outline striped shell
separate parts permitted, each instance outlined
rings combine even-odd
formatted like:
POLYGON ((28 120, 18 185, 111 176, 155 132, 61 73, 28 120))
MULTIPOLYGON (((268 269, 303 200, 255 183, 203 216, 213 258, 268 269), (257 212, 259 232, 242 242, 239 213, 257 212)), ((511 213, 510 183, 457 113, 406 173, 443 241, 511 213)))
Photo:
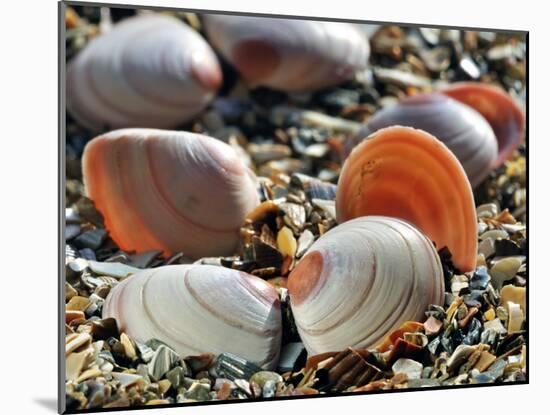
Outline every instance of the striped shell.
POLYGON ((142 127, 171 128, 189 120, 199 113, 210 101, 221 83, 222 73, 215 54, 203 38, 195 31, 176 18, 157 14, 149 14, 126 19, 114 26, 112 30, 91 41, 67 66, 67 109, 82 124, 97 131, 123 127, 142 127))
POLYGON ((153 338, 164 341, 183 357, 208 352, 213 353, 230 352, 267 368, 274 368, 278 360, 281 341, 281 315, 279 299, 275 289, 260 278, 228 268, 205 265, 174 265, 141 271, 121 282, 108 295, 103 308, 103 318, 112 317, 116 319, 120 330, 136 340, 143 342, 153 338))
POLYGON ((396 126, 379 130, 355 147, 343 165, 337 188, 336 203, 337 221, 341 223, 360 216, 379 215, 401 218, 414 224, 434 242, 438 250, 447 247, 452 255, 452 261, 457 268, 463 272, 471 271, 475 267, 477 251, 477 222, 473 195, 466 174, 455 156, 435 137, 423 131, 407 127, 396 126))
POLYGON ((187 256, 194 258, 232 254, 236 251, 239 239, 239 229, 249 211, 260 203, 256 190, 256 177, 244 164, 233 149, 225 143, 207 136, 185 132, 148 129, 124 129, 113 131, 97 137, 88 143, 83 154, 83 177, 87 193, 104 217, 106 227, 114 241, 124 250, 141 252, 160 248, 166 254, 183 251, 187 256))
POLYGON ((498 142, 498 155, 493 163, 493 167, 497 167, 510 157, 513 152, 523 140, 525 136, 525 117, 521 109, 511 96, 501 89, 495 86, 483 83, 469 82, 462 82, 453 84, 441 90, 440 92, 475 109, 478 112, 489 122, 494 132, 498 142))
POLYGON ((293 314, 301 338, 310 356, 315 354, 341 350, 347 347, 367 348, 375 346, 389 333, 408 320, 422 320, 429 304, 442 304, 444 299, 444 282, 441 263, 432 243, 412 225, 400 219, 378 216, 369 216, 354 219, 339 225, 322 236, 311 246, 302 260, 289 276, 288 287, 293 314))
POLYGON ((449 148, 461 163, 473 187, 477 186, 490 172, 497 155, 497 141, 490 125, 477 111, 451 98, 439 93, 419 94, 405 99, 396 105, 384 108, 376 113, 360 131, 357 136, 361 138, 366 137, 379 129, 395 125, 409 126, 423 130, 435 136, 449 148))
POLYGON ((366 67, 370 52, 368 40, 357 25, 345 23, 276 18, 220 15, 205 15, 204 19, 206 31, 211 42, 231 64, 235 66, 246 81, 253 86, 264 86, 286 91, 309 91, 337 84, 354 76, 355 72, 366 67))

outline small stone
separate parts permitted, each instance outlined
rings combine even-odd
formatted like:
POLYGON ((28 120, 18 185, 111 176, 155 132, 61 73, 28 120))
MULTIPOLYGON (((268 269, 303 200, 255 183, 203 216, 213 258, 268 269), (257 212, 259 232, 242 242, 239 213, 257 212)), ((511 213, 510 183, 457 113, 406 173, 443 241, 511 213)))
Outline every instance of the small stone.
POLYGON ((251 391, 249 382, 243 379, 237 379, 235 380, 234 381, 235 385, 244 392, 247 396, 251 396, 252 395, 252 391, 251 391))
POLYGON ((498 239, 504 239, 508 237, 508 233, 506 231, 497 229, 495 229, 487 231, 480 236, 480 239, 483 241, 487 239, 497 240, 498 239))
POLYGON ((459 64, 459 68, 462 73, 468 78, 474 80, 479 79, 481 75, 481 71, 477 65, 471 57, 465 56, 460 60, 459 64))
POLYGON ((373 70, 376 78, 383 83, 387 83, 395 85, 399 87, 405 88, 407 87, 424 88, 428 87, 430 85, 430 81, 428 78, 408 72, 403 71, 398 69, 393 69, 378 67, 374 67, 373 70))
POLYGON ((437 319, 433 316, 430 316, 423 324, 426 335, 434 335, 438 333, 441 329, 443 322, 437 319))
POLYGON ((505 367, 506 369, 507 364, 506 360, 502 359, 498 359, 493 363, 487 371, 483 372, 481 372, 491 376, 495 379, 495 380, 501 378, 504 373, 505 367))
POLYGON ((128 336, 124 333, 121 333, 120 338, 120 340, 124 348, 125 355, 131 360, 135 360, 137 357, 136 351, 132 342, 128 336))
POLYGON ((249 379, 250 384, 251 383, 253 382, 260 386, 260 388, 264 388, 263 387, 267 381, 272 381, 276 383, 284 382, 282 376, 275 372, 267 371, 261 371, 256 373, 249 379))
POLYGON ((500 294, 501 298, 500 305, 506 305, 509 301, 520 305, 524 314, 526 310, 526 287, 516 287, 512 285, 506 285, 501 289, 500 294))
POLYGON ((154 352, 152 348, 151 349, 148 345, 136 341, 135 344, 140 357, 145 363, 149 363, 152 359, 154 355, 154 352))
POLYGON ((473 274, 470 280, 470 288, 477 290, 485 290, 489 284, 491 278, 488 271, 486 267, 482 266, 477 268, 473 274))
POLYGON ((169 380, 174 390, 175 390, 183 384, 183 379, 185 375, 183 368, 179 366, 176 366, 176 367, 167 372, 165 376, 167 380, 169 380))
POLYGON ((87 333, 83 332, 84 333, 76 333, 66 336, 66 342, 65 346, 66 356, 80 348, 84 346, 89 346, 92 340, 91 336, 87 333))
POLYGON ((514 278, 521 265, 522 261, 516 257, 508 257, 497 261, 491 268, 490 273, 492 280, 493 285, 497 290, 501 288, 503 283, 514 278))
POLYGON ((488 238, 483 240, 482 240, 478 246, 478 252, 479 254, 483 254, 485 258, 489 258, 495 254, 495 242, 492 238, 488 238))
POLYGON ((107 318, 99 320, 92 321, 91 332, 95 340, 106 340, 111 337, 118 337, 118 329, 116 321, 114 318, 107 318))
POLYGON ((96 274, 106 276, 110 276, 116 278, 123 278, 140 271, 142 271, 138 268, 133 267, 120 263, 112 263, 93 261, 89 261, 89 265, 91 270, 96 274))
POLYGON ((151 250, 153 251, 148 251, 137 254, 130 255, 129 261, 130 259, 129 265, 141 269, 148 268, 152 263, 162 252, 161 250, 151 250))
POLYGON ((72 243, 80 249, 84 248, 88 248, 96 250, 100 247, 105 240, 107 236, 107 231, 102 228, 97 228, 84 232, 74 239, 72 243))
POLYGON ((507 304, 508 316, 509 316, 508 321, 508 333, 515 333, 522 330, 521 329, 524 318, 524 315, 519 304, 514 303, 508 300, 507 304))
POLYGON ((518 244, 508 239, 500 239, 495 241, 495 256, 502 256, 506 257, 513 256, 517 256, 521 255, 521 250, 518 244))
POLYGON ((65 301, 67 302, 73 297, 78 295, 78 293, 69 283, 65 282, 65 301))
POLYGON ((455 350, 447 362, 447 366, 450 372, 453 372, 461 366, 467 361, 469 357, 476 349, 476 347, 470 345, 460 344, 455 350))
POLYGON ((491 320, 495 319, 496 315, 495 311, 493 308, 489 308, 484 314, 484 316, 487 321, 491 321, 491 320))
POLYGON ((78 353, 73 353, 69 354, 66 358, 65 365, 66 380, 70 380, 75 381, 80 375, 82 371, 91 358, 92 354, 91 350, 85 350, 78 353))
POLYGON ((65 315, 65 321, 68 325, 71 321, 76 320, 85 319, 85 315, 84 312, 76 310, 66 310, 65 315))
POLYGON ((408 379, 420 379, 422 374, 423 366, 422 364, 411 359, 400 358, 392 365, 392 369, 394 374, 403 373, 407 375, 408 379))
POLYGON ((505 328, 500 320, 500 319, 495 318, 495 319, 488 321, 484 323, 484 329, 485 331, 490 330, 492 330, 498 334, 506 334, 507 332, 506 328, 505 328))
POLYGON ((312 199, 312 204, 316 207, 321 210, 328 219, 331 219, 335 220, 336 218, 335 200, 312 199))
POLYGON ((211 399, 209 393, 210 391, 210 386, 199 382, 194 382, 190 387, 184 394, 185 398, 194 400, 199 401, 203 401, 211 399))
POLYGON ((76 383, 80 383, 88 379, 97 377, 102 375, 101 369, 97 368, 91 368, 82 373, 76 380, 76 383))
POLYGON ((178 354, 168 347, 163 345, 156 350, 154 355, 151 361, 148 365, 149 370, 149 374, 153 380, 159 381, 179 360, 178 354))
POLYGON ((292 232, 288 227, 284 226, 278 231, 277 237, 277 244, 278 248, 283 254, 287 256, 294 257, 297 249, 297 244, 292 232))
POLYGON ((266 381, 262 389, 262 397, 265 398, 270 398, 275 396, 276 388, 277 383, 272 380, 267 380, 269 381, 266 381))
POLYGON ((159 391, 162 395, 166 394, 166 393, 170 388, 172 386, 170 380, 166 379, 164 379, 159 381, 158 382, 159 387, 159 391))
POLYGON ((474 369, 476 369, 482 372, 484 371, 493 364, 496 359, 494 355, 487 351, 482 351, 479 358, 474 366, 474 369))
POLYGON ((68 224, 65 228, 65 240, 68 241, 76 237, 80 234, 81 230, 81 229, 80 225, 76 224, 68 224))
POLYGON ((136 374, 126 373, 113 372, 112 375, 114 379, 120 382, 122 387, 128 388, 139 383, 143 383, 144 385, 145 381, 144 378, 140 375, 136 374))

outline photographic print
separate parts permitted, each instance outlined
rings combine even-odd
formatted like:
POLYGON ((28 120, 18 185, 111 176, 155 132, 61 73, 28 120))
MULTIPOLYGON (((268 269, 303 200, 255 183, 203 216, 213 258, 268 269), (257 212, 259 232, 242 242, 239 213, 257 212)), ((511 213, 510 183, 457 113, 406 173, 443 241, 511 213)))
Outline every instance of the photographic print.
POLYGON ((62 407, 68 413, 149 407, 223 404, 232 401, 257 401, 527 383, 528 290, 527 197, 527 33, 504 29, 438 27, 387 22, 336 21, 321 17, 274 16, 118 5, 60 2, 61 143, 64 220, 62 224, 60 388, 62 407))

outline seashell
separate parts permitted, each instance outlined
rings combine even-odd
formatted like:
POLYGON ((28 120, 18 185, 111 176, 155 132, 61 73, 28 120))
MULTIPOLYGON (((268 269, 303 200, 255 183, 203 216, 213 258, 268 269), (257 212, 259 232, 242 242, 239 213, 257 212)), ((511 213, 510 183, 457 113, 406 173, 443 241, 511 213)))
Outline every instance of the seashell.
POLYGON ((218 354, 224 352, 232 353, 265 368, 274 368, 278 360, 282 329, 279 298, 274 288, 264 281, 251 275, 227 268, 205 265, 172 265, 142 271, 123 281, 113 289, 107 298, 103 310, 103 317, 113 317, 118 321, 120 330, 141 343, 153 338, 170 345, 181 357, 208 352, 218 354))
POLYGON ((206 42, 197 32, 174 17, 154 13, 129 18, 114 26, 112 30, 90 42, 69 64, 67 70, 67 109, 82 124, 94 130, 101 130, 124 127, 142 127, 171 128, 189 120, 199 113, 210 102, 221 83, 222 73, 214 52, 206 42))
POLYGON ((255 176, 243 163, 231 147, 222 142, 207 136, 185 132, 148 129, 123 129, 110 132, 95 138, 86 145, 83 157, 83 174, 86 191, 104 217, 106 226, 112 238, 122 250, 142 252, 159 249, 167 255, 181 251, 188 257, 221 256, 233 254, 236 250, 239 240, 239 228, 244 222, 246 214, 259 204, 255 176))
POLYGON ((493 163, 497 156, 497 142, 491 126, 479 113, 466 105, 459 102, 440 93, 431 93, 429 94, 419 94, 404 99, 396 105, 386 107, 379 111, 370 119, 368 124, 359 131, 358 137, 366 137, 379 129, 395 125, 402 125, 423 130, 435 136, 449 148, 461 163, 473 187, 477 186, 491 171, 493 163))
POLYGON ((299 334, 309 354, 313 355, 343 349, 347 347, 364 348, 375 346, 406 320, 420 320, 424 318, 424 312, 430 304, 444 304, 444 283, 441 263, 433 244, 412 225, 399 219, 379 216, 369 216, 350 220, 330 230, 314 243, 287 279, 291 306, 299 334))
POLYGON ((451 85, 439 91, 442 93, 473 108, 483 116, 491 126, 494 132, 498 142, 498 155, 493 164, 493 168, 501 165, 513 152, 518 145, 523 141, 525 134, 525 117, 523 112, 517 103, 513 100, 511 96, 498 87, 484 83, 474 82, 459 82, 451 85))
POLYGON ((204 15, 205 29, 210 41, 231 64, 235 66, 245 80, 252 86, 264 86, 286 91, 310 91, 337 84, 354 76, 355 72, 366 68, 370 51, 368 40, 358 25, 348 23, 244 16, 214 15, 204 15))
POLYGON ((465 173, 455 156, 439 141, 433 136, 421 130, 397 126, 378 130, 355 148, 343 165, 337 188, 336 203, 337 221, 340 223, 356 217, 370 215, 381 215, 401 218, 414 224, 434 242, 438 250, 447 247, 452 255, 452 263, 462 272, 472 271, 475 266, 477 253, 477 221, 473 195, 465 173))

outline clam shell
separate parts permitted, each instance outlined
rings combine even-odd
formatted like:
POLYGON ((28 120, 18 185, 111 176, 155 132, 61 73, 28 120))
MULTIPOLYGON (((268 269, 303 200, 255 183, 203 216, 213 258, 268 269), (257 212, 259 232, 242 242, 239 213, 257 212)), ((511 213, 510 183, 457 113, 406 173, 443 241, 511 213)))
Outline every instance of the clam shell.
POLYGON ((477 251, 477 223, 473 194, 465 172, 456 158, 437 138, 423 131, 407 127, 396 126, 379 130, 355 147, 343 166, 338 184, 336 199, 337 222, 342 222, 356 217, 370 215, 381 215, 401 218, 414 224, 434 242, 438 250, 447 246, 452 255, 452 263, 463 272, 471 271, 475 267, 477 251))
POLYGON ((247 213, 259 204, 254 174, 246 167, 232 148, 225 143, 207 136, 185 132, 148 129, 121 129, 99 136, 88 143, 83 153, 83 174, 86 191, 104 217, 106 226, 112 238, 122 250, 142 252, 160 249, 167 255, 181 251, 190 258, 229 255, 236 251, 239 239, 239 230, 247 213))
POLYGON ((441 263, 432 243, 412 225, 400 219, 377 216, 369 216, 354 219, 339 225, 322 236, 313 244, 299 264, 290 274, 288 284, 291 306, 299 334, 310 355, 339 350, 349 347, 366 348, 375 346, 389 334, 407 320, 422 320, 429 304, 442 304, 444 299, 444 283, 441 263))
POLYGON ((469 82, 459 82, 451 85, 441 90, 440 92, 473 108, 483 116, 490 124, 495 134, 498 141, 498 155, 493 164, 493 168, 501 165, 513 152, 523 140, 525 135, 525 117, 523 112, 517 103, 513 100, 511 96, 501 89, 495 86, 483 83, 469 82))
POLYGON ((67 109, 82 124, 96 131, 124 127, 142 127, 171 128, 189 120, 197 114, 210 102, 221 83, 222 73, 215 54, 203 38, 195 31, 176 18, 153 13, 126 19, 115 25, 111 31, 94 39, 67 65, 67 109))
POLYGON ((309 91, 336 84, 352 77, 356 71, 366 68, 370 51, 368 41, 358 25, 336 22, 311 21, 292 19, 220 15, 204 15, 205 29, 211 42, 229 62, 233 64, 247 82, 254 86, 265 86, 286 91, 309 91))
POLYGON ((453 153, 461 163, 473 187, 477 186, 490 172, 497 157, 497 141, 490 125, 479 113, 470 107, 440 93, 431 93, 427 94, 420 94, 403 99, 397 105, 386 107, 376 113, 369 121, 368 125, 361 129, 357 135, 361 139, 382 128, 397 125, 407 126, 423 130, 433 135, 445 144, 453 153))
POLYGON ((228 352, 244 358, 265 368, 274 368, 278 360, 281 338, 281 315, 279 299, 275 289, 263 280, 242 272, 222 267, 203 265, 175 265, 140 271, 117 285, 110 293, 104 304, 103 317, 112 317, 117 320, 120 330, 141 343, 153 338, 159 340, 170 346, 182 357, 195 354, 228 352))

